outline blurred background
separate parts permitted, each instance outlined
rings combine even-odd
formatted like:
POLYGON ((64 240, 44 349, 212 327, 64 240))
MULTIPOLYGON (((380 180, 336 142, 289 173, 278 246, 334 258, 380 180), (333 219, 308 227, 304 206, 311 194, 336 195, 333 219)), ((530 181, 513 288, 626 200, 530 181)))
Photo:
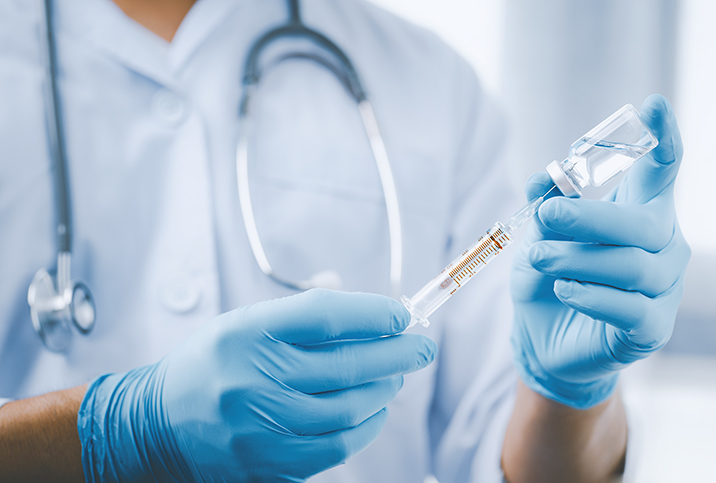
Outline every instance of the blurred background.
POLYGON ((673 102, 680 124, 686 152, 675 191, 681 227, 693 251, 686 278, 686 288, 672 340, 657 356, 635 364, 624 374, 622 386, 631 417, 631 442, 627 480, 637 482, 716 481, 716 195, 716 161, 712 142, 716 136, 716 1, 706 0, 481 0, 370 0, 439 34, 471 63, 488 91, 499 97, 508 114, 511 127, 509 161, 519 189, 532 172, 543 169, 550 161, 564 159, 572 142, 624 104, 631 103, 638 107, 649 94, 659 91, 673 102))

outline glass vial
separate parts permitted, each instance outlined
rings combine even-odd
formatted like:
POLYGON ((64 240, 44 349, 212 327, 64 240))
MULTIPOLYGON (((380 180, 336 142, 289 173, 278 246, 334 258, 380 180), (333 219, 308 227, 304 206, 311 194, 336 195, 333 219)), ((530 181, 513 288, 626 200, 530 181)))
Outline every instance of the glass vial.
POLYGON ((568 158, 561 162, 554 161, 547 166, 547 171, 559 189, 566 197, 579 197, 586 186, 600 187, 620 172, 626 170, 638 159, 652 150, 658 145, 658 141, 645 124, 634 106, 627 104, 572 144, 568 158))

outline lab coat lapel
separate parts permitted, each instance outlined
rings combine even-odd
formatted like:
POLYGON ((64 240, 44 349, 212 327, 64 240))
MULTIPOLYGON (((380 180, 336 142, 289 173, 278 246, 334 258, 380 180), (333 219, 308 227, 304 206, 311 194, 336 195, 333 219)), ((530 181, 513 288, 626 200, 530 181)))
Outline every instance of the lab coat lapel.
POLYGON ((169 53, 170 66, 174 72, 179 72, 189 60, 194 53, 222 23, 233 17, 229 14, 237 8, 248 10, 247 1, 241 0, 198 0, 187 15, 180 26, 170 46, 169 53))

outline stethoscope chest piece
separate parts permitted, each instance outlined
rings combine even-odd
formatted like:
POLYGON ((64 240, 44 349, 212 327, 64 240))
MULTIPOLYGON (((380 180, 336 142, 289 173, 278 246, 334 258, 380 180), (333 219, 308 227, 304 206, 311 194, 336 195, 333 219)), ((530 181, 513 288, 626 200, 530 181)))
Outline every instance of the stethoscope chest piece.
POLYGON ((47 348, 53 352, 66 352, 69 348, 72 337, 72 326, 76 327, 79 332, 86 334, 90 332, 94 326, 96 315, 94 300, 87 286, 83 283, 74 281, 58 289, 55 283, 56 278, 43 268, 36 273, 28 291, 28 300, 33 326, 47 348))

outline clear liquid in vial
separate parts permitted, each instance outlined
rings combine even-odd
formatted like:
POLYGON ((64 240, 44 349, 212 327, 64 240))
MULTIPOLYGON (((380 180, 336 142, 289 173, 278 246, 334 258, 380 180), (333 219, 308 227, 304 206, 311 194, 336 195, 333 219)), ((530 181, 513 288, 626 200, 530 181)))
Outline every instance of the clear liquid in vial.
POLYGON ((650 147, 583 137, 572 145, 568 162, 564 169, 565 173, 581 188, 591 185, 597 187, 601 186, 618 173, 628 168, 639 158, 650 151, 650 147))

